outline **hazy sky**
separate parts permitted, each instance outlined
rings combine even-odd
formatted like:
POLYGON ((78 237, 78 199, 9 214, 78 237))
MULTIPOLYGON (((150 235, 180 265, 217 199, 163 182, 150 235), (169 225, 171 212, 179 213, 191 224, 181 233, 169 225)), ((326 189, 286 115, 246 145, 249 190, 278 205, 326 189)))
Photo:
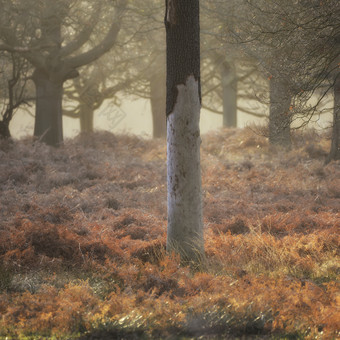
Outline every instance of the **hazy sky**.
MULTIPOLYGON (((130 133, 140 135, 146 137, 151 137, 152 133, 152 121, 149 101, 141 99, 130 101, 125 101, 121 108, 108 104, 104 105, 96 111, 94 122, 95 129, 109 130, 118 133, 130 133)), ((28 135, 33 135, 34 118, 25 112, 17 112, 12 121, 10 126, 11 132, 13 137, 18 138, 28 135)), ((219 129, 222 125, 222 115, 211 113, 202 109, 201 112, 201 120, 200 125, 202 134, 206 133, 211 130, 219 129)), ((65 138, 73 137, 79 133, 79 120, 63 117, 64 135, 65 138)), ((238 113, 238 126, 243 127, 253 123, 264 123, 265 119, 260 119, 246 114, 238 113)), ((322 116, 316 127, 324 128, 330 126, 332 119, 331 113, 322 116)), ((266 106, 264 106, 264 112, 266 112, 266 106)))

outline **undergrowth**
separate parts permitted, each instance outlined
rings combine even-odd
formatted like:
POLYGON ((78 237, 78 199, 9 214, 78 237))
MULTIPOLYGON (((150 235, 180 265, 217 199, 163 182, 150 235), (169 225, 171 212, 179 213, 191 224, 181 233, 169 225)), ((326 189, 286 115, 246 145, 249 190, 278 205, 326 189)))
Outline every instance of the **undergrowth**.
POLYGON ((166 234, 166 149, 163 141, 100 133, 67 141, 59 149, 52 149, 29 138, 11 143, 0 142, 0 339, 36 339, 40 338, 63 339, 142 339, 157 338, 166 339, 189 338, 226 339, 235 337, 305 339, 334 339, 339 337, 339 249, 340 163, 323 164, 329 143, 314 133, 296 134, 292 151, 269 149, 267 140, 246 130, 228 129, 203 136, 202 161, 206 263, 204 271, 196 272, 180 265, 179 257, 165 252, 166 234))

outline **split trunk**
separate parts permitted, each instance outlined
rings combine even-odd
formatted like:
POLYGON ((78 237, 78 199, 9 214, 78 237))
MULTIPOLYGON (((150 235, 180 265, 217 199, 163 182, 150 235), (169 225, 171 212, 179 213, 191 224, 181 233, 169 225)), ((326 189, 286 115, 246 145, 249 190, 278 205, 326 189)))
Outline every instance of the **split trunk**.
POLYGON ((204 254, 201 190, 200 155, 200 136, 199 125, 201 101, 200 94, 200 47, 199 24, 199 0, 167 0, 165 20, 167 38, 167 100, 166 104, 167 122, 167 156, 168 210, 167 251, 174 251, 180 254, 182 261, 200 265, 204 254))

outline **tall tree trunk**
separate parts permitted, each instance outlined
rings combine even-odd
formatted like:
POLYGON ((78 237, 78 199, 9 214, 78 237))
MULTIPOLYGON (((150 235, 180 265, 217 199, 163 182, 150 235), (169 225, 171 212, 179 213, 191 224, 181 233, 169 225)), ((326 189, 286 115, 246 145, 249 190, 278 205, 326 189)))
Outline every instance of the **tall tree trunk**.
POLYGON ((34 135, 49 145, 54 146, 59 146, 63 141, 62 114, 63 81, 59 80, 52 80, 48 73, 35 70, 33 77, 36 89, 36 115, 35 120, 34 135))
POLYGON ((278 77, 272 77, 270 81, 270 102, 269 125, 269 141, 271 145, 276 145, 281 146, 286 148, 290 148, 291 144, 290 128, 291 120, 290 107, 292 98, 289 92, 288 86, 278 77))
POLYGON ((11 135, 9 127, 10 121, 12 120, 13 114, 13 110, 14 112, 13 106, 10 99, 10 102, 4 114, 3 113, 3 118, 0 122, 0 138, 5 139, 7 139, 11 137, 11 135))
POLYGON ((333 121, 333 126, 332 133, 331 148, 327 161, 335 160, 339 160, 340 158, 340 75, 339 73, 335 80, 334 89, 334 98, 333 121))
POLYGON ((200 47, 199 24, 199 0, 166 0, 166 11, 165 18, 167 49, 167 100, 166 104, 167 122, 167 156, 168 210, 167 250, 176 252, 180 254, 182 261, 199 265, 204 255, 203 227, 201 193, 200 154, 200 136, 199 125, 201 101, 200 94, 200 47))
POLYGON ((92 133, 94 130, 94 110, 89 106, 85 104, 81 105, 80 106, 80 129, 81 133, 92 133))
POLYGON ((151 107, 153 126, 153 138, 166 138, 166 120, 164 116, 165 109, 166 105, 166 81, 164 72, 151 77, 150 82, 150 97, 151 107))
POLYGON ((221 66, 222 67, 221 72, 222 81, 223 101, 223 127, 237 127, 237 81, 236 74, 234 66, 229 63, 230 62, 224 61, 221 66))
POLYGON ((0 122, 0 138, 7 139, 11 137, 10 131, 9 128, 9 122, 8 122, 5 120, 1 121, 0 122))

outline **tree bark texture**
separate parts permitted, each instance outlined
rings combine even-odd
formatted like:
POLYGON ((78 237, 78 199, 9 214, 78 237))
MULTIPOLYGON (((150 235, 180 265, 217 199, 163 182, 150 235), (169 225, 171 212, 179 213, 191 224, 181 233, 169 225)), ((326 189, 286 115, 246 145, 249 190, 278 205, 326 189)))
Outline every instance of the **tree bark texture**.
POLYGON ((331 148, 327 161, 335 160, 339 160, 340 158, 340 74, 338 74, 335 80, 334 89, 334 98, 333 121, 333 126, 332 133, 331 148))
POLYGON ((274 145, 281 146, 286 148, 290 148, 291 144, 290 127, 292 117, 290 113, 291 97, 288 86, 278 77, 273 77, 270 81, 270 101, 269 124, 269 144, 274 145))
POLYGON ((200 93, 200 50, 199 27, 199 0, 166 0, 166 10, 165 21, 167 37, 167 101, 166 105, 167 121, 167 156, 168 214, 167 251, 173 251, 180 254, 182 261, 191 263, 200 264, 204 256, 204 249, 201 192, 200 153, 200 138, 199 123, 201 102, 200 93))
POLYGON ((92 108, 85 104, 81 104, 83 105, 80 105, 80 129, 81 133, 92 133, 94 130, 94 111, 92 108))
POLYGON ((5 139, 7 139, 11 137, 10 128, 9 130, 9 125, 13 116, 13 112, 14 110, 12 106, 11 108, 11 104, 10 102, 3 116, 3 118, 0 122, 0 138, 5 139))
POLYGON ((34 135, 49 145, 56 146, 60 145, 63 141, 62 111, 63 81, 58 79, 53 80, 51 76, 44 72, 40 72, 36 70, 34 73, 33 78, 36 89, 36 111, 34 131, 34 135))
POLYGON ((9 122, 4 121, 0 121, 0 138, 7 139, 11 137, 10 131, 9 128, 9 122))
POLYGON ((153 138, 166 138, 166 118, 164 114, 166 106, 166 81, 165 72, 159 74, 153 75, 150 80, 150 97, 151 107, 153 126, 153 138))
POLYGON ((237 81, 236 74, 234 66, 226 61, 221 64, 222 69, 221 72, 222 83, 223 97, 223 127, 237 127, 237 81))
POLYGON ((166 110, 167 115, 171 113, 176 102, 178 90, 177 87, 178 84, 185 84, 189 75, 193 75, 195 79, 199 84, 199 97, 201 97, 200 80, 200 47, 199 24, 199 0, 188 0, 184 1, 176 0, 166 0, 166 14, 165 18, 167 50, 167 87, 166 110))
POLYGON ((64 81, 63 76, 63 71, 60 66, 60 62, 56 56, 57 56, 61 48, 61 19, 58 15, 55 6, 46 6, 44 15, 41 22, 42 37, 51 44, 48 51, 48 55, 44 67, 36 67, 33 76, 33 80, 35 84, 36 92, 36 105, 35 118, 34 135, 47 144, 53 146, 59 146, 63 141, 62 112, 62 107, 63 85, 64 81))

